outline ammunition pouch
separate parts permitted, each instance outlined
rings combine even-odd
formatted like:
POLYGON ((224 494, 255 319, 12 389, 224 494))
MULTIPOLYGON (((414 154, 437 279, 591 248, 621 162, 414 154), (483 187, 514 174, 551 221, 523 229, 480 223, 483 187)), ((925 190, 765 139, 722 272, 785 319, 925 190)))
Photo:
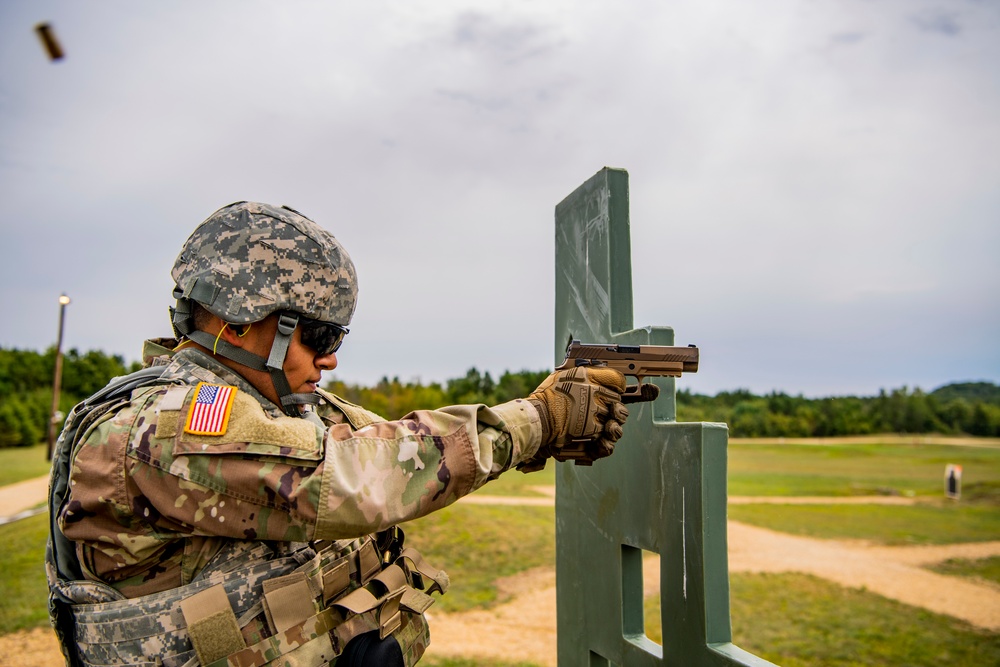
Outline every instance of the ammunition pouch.
POLYGON ((402 548, 395 558, 375 545, 382 536, 363 539, 282 546, 263 542, 234 542, 210 563, 194 582, 174 589, 136 598, 125 599, 115 590, 98 582, 59 582, 54 595, 58 619, 64 630, 71 630, 71 664, 89 667, 113 665, 180 667, 265 666, 291 662, 305 666, 334 664, 352 638, 375 631, 381 639, 393 636, 399 644, 406 666, 416 664, 430 640, 423 614, 432 603, 431 591, 445 592, 449 582, 446 574, 429 566, 415 550, 402 548))

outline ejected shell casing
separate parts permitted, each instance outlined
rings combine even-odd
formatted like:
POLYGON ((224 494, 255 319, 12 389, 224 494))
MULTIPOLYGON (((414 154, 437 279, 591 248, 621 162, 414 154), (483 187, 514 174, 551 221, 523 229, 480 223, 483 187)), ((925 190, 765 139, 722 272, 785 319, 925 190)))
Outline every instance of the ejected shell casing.
POLYGON ((50 23, 40 23, 35 28, 50 59, 54 61, 60 60, 65 56, 61 46, 58 41, 50 23))

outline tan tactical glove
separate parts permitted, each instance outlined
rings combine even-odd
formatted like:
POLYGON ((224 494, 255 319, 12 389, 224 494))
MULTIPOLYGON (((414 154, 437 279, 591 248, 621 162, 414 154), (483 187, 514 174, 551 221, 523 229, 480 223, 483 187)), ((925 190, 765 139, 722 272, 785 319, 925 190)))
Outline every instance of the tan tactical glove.
POLYGON ((539 470, 544 467, 547 458, 552 457, 559 461, 574 460, 579 464, 590 465, 595 460, 610 455, 622 433, 622 425, 629 414, 621 400, 626 388, 625 376, 610 368, 580 366, 567 370, 557 371, 546 378, 528 398, 540 414, 543 433, 541 446, 535 457, 519 464, 517 468, 523 472, 539 470))

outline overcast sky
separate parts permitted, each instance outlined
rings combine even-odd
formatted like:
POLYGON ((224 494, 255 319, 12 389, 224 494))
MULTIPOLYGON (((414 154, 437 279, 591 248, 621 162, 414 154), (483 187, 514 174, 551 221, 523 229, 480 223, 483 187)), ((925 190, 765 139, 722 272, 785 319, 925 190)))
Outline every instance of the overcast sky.
POLYGON ((1000 380, 1000 3, 992 0, 680 0, 597 2, 442 1, 100 3, 4 0, 0 5, 0 346, 42 350, 56 342, 59 292, 69 293, 64 348, 97 349, 137 360, 143 338, 169 334, 170 268, 184 239, 201 220, 223 205, 245 199, 290 205, 331 230, 351 252, 360 276, 360 301, 335 377, 368 384, 383 376, 441 382, 474 366, 493 373, 552 365, 554 205, 604 165, 630 172, 635 325, 674 326, 677 343, 701 346, 702 370, 677 384, 705 394, 736 387, 814 396, 875 393, 905 385, 930 390, 953 381, 1000 380), (33 27, 50 21, 67 54, 61 62, 49 62, 33 27))

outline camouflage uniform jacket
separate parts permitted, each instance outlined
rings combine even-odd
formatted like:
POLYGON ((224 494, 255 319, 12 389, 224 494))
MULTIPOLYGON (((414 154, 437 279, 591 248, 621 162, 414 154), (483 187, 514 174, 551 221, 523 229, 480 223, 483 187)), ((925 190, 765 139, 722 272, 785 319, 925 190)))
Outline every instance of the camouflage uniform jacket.
POLYGON ((542 437, 538 414, 526 399, 492 407, 469 405, 414 412, 397 421, 386 421, 326 393, 315 414, 306 419, 287 417, 240 376, 198 349, 181 349, 174 354, 150 341, 144 351, 147 363, 167 365, 160 384, 136 389, 127 405, 106 415, 84 434, 74 452, 70 474, 70 497, 57 525, 75 545, 85 578, 107 583, 129 598, 187 585, 226 544, 234 540, 297 542, 360 537, 441 509, 536 453, 542 437), (235 387, 226 423, 218 435, 190 434, 190 410, 199 383, 235 387), (373 422, 357 429, 351 422, 373 422), (150 350, 164 353, 154 359, 150 350))

